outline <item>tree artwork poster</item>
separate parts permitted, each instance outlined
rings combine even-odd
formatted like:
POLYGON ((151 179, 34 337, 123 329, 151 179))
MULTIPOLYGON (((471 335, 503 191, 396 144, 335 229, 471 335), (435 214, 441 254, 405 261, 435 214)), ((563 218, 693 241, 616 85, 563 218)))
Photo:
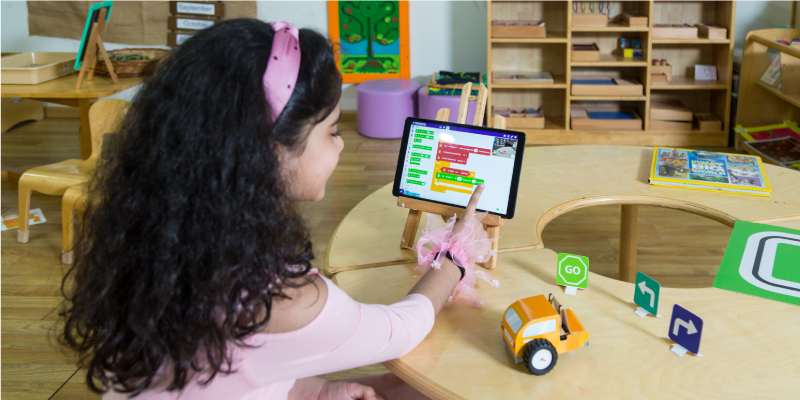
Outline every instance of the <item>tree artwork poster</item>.
POLYGON ((376 79, 397 78, 410 79, 408 15, 408 1, 328 1, 329 32, 338 58, 338 66, 342 74, 343 83, 358 83, 376 79))

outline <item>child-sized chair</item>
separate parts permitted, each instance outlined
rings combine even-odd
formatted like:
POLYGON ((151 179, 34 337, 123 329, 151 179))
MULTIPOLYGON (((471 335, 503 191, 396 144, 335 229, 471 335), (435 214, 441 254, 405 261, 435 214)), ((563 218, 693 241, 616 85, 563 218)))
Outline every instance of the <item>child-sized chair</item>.
MULTIPOLYGON (((33 168, 25 172, 20 178, 18 188, 19 204, 19 216, 28 216, 30 208, 30 201, 32 190, 44 194, 61 196, 71 187, 88 181, 90 174, 100 155, 104 134, 115 132, 131 105, 127 101, 115 99, 105 99, 93 104, 89 111, 89 122, 92 141, 92 155, 86 160, 68 160, 57 163, 33 168)), ((25 243, 29 242, 28 218, 19 218, 18 243, 25 243)), ((65 219, 64 224, 69 223, 65 219)))
POLYGON ((67 189, 62 198, 62 234, 63 240, 61 262, 70 266, 73 262, 73 252, 72 247, 74 243, 74 216, 76 211, 84 211, 86 207, 88 185, 88 181, 74 186, 67 189))

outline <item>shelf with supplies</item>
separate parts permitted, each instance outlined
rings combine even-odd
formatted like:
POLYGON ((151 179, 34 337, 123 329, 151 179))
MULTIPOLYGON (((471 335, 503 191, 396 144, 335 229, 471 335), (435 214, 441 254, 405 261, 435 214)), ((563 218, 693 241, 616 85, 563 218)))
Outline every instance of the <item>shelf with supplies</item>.
MULTIPOLYGON (((575 2, 521 1, 489 1, 487 5, 488 36, 487 47, 487 67, 489 77, 496 71, 547 71, 553 75, 553 83, 529 82, 489 82, 488 107, 525 108, 542 107, 546 122, 543 129, 525 129, 528 144, 624 144, 650 146, 727 146, 729 127, 736 3, 732 1, 705 2, 700 0, 678 1, 630 1, 612 2, 612 9, 600 8, 600 2, 575 2), (641 122, 640 130, 573 130, 571 118, 573 107, 620 106, 635 113, 641 122), (721 128, 666 130, 673 127, 659 122, 652 125, 662 130, 651 129, 649 107, 653 99, 682 101, 694 112, 713 116, 721 128), (622 92, 605 95, 587 88, 573 87, 573 75, 594 75, 639 82, 642 94, 622 92), (509 26, 525 26, 531 21, 542 21, 545 32, 536 32, 537 37, 492 37, 492 21, 502 21, 509 26), (662 59, 671 67, 669 75, 663 73, 662 59)), ((799 101, 792 95, 770 95, 789 103, 799 101)), ((588 127, 583 120, 577 127, 588 127)))
MULTIPOLYGON (((737 115, 736 123, 746 128, 774 125, 786 121, 800 122, 800 83, 797 83, 800 78, 800 46, 788 46, 777 41, 789 42, 800 36, 800 29, 778 29, 753 30, 747 34, 744 43, 737 115), (774 61, 780 64, 779 79, 775 79, 774 73, 769 72, 774 61), (775 82, 769 81, 770 75, 775 82), (782 87, 777 87, 779 81, 782 87)), ((743 145, 744 140, 737 131, 735 145, 737 150, 748 150, 743 145)))

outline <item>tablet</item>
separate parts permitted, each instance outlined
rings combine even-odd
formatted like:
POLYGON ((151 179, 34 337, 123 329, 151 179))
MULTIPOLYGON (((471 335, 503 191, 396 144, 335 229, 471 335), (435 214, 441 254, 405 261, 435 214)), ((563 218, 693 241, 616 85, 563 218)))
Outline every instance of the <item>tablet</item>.
POLYGON ((475 187, 481 183, 486 184, 476 209, 509 219, 514 216, 516 200, 525 142, 525 133, 476 126, 407 117, 405 125, 393 188, 393 196, 414 198, 451 206, 466 207, 475 187))

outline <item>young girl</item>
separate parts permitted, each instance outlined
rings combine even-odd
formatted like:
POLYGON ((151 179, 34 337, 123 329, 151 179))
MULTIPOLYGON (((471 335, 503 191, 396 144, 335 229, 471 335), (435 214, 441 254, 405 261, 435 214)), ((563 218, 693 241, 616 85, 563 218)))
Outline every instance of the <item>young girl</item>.
MULTIPOLYGON (((90 389, 104 393, 106 399, 136 396, 143 399, 329 399, 418 398, 423 396, 390 374, 349 382, 330 382, 315 375, 396 359, 411 351, 431 331, 434 320, 465 272, 451 260, 462 248, 437 256, 438 270, 425 273, 405 298, 390 306, 359 304, 311 268, 312 248, 307 230, 296 210, 296 202, 320 200, 344 144, 337 130, 341 82, 329 41, 317 33, 282 22, 269 24, 254 20, 230 20, 201 31, 173 52, 144 86, 122 126, 120 141, 105 155, 91 183, 91 192, 73 267, 63 282, 68 300, 62 342, 79 352, 90 389)), ((483 187, 475 192, 464 218, 453 226, 450 235, 473 231, 469 222, 483 187)))

